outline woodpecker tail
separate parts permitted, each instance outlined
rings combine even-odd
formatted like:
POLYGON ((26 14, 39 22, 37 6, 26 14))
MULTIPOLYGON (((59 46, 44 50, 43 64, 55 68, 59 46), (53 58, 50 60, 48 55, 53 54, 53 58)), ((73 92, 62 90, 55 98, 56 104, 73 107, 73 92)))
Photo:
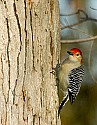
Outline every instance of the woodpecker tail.
POLYGON ((69 99, 68 96, 68 94, 66 94, 66 95, 63 99, 58 109, 58 118, 60 113, 60 112, 62 108, 66 103, 69 99))

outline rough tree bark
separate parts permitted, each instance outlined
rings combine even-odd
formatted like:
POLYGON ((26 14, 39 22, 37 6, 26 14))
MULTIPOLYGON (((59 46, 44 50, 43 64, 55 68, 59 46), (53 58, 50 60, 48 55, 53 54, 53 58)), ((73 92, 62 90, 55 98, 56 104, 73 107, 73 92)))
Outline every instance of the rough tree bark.
POLYGON ((60 53, 59 30, 59 9, 57 0, 18 0, 0 0, 0 125, 24 125, 22 124, 29 125, 60 125, 60 119, 57 118, 57 112, 58 102, 57 89, 54 77, 51 73, 52 69, 56 65, 59 58, 60 53))

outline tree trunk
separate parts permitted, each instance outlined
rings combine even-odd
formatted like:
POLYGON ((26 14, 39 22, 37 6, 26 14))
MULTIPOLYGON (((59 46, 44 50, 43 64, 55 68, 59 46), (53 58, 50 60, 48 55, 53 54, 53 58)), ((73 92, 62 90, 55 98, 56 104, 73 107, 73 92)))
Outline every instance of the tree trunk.
POLYGON ((59 26, 59 9, 57 0, 18 0, 0 0, 0 125, 56 125, 60 125, 60 120, 57 116, 58 100, 57 89, 55 80, 53 75, 50 73, 57 63, 59 59, 60 52, 59 31, 60 31, 59 26))

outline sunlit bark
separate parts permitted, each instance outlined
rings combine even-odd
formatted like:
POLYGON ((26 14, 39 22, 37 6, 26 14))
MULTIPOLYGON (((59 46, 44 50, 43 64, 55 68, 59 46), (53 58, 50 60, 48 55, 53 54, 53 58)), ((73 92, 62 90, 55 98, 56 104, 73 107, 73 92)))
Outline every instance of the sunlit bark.
POLYGON ((57 118, 57 112, 58 102, 57 89, 54 77, 51 73, 52 69, 57 63, 59 59, 60 52, 59 31, 59 12, 58 1, 50 0, 28 0, 30 1, 24 0, 1 0, 0 3, 0 125, 24 125, 22 124, 29 125, 60 125, 60 119, 57 118))

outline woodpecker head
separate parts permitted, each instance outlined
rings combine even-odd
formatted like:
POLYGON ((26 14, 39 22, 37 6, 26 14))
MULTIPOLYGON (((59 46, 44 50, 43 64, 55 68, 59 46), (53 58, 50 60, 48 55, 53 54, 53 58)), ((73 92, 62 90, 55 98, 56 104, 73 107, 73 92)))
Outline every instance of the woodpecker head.
POLYGON ((79 62, 81 65, 82 61, 82 52, 77 48, 73 48, 69 51, 66 52, 69 54, 69 60, 75 62, 79 62))

